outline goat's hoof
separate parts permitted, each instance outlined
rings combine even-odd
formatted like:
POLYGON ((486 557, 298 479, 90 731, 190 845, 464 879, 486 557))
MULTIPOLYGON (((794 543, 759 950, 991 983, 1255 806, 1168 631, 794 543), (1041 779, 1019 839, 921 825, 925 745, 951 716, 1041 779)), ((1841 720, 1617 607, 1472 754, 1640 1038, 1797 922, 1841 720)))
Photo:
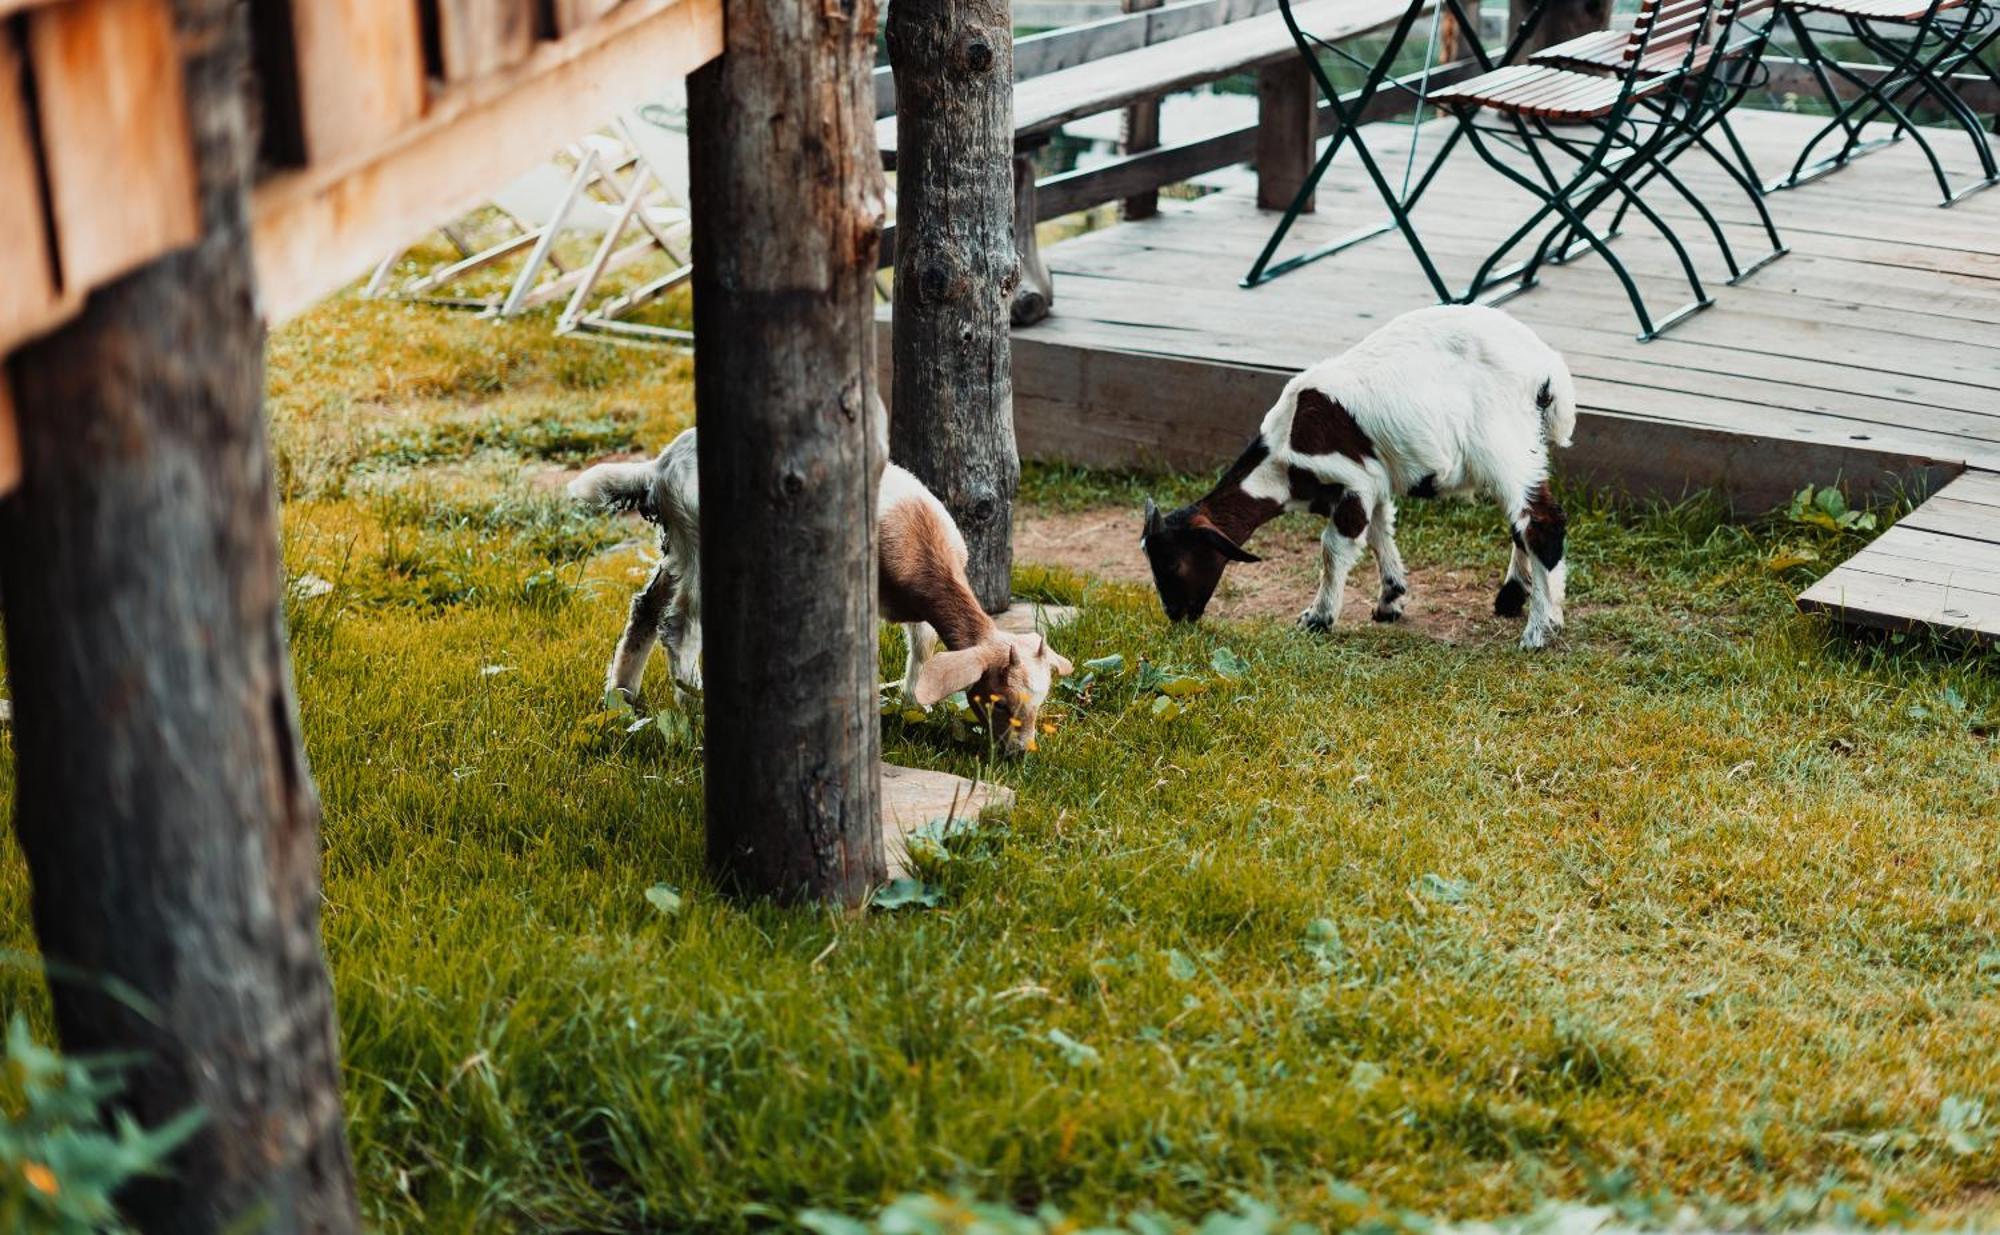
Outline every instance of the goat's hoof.
POLYGON ((1504 618, 1513 618, 1521 616, 1525 610, 1528 589, 1518 580, 1508 579, 1503 584, 1496 597, 1494 604, 1494 612, 1496 616, 1504 618))
POLYGON ((1301 613, 1298 622, 1299 628, 1316 633, 1325 633, 1332 630, 1334 623, 1333 618, 1323 614, 1316 610, 1309 609, 1301 613))
POLYGON ((1548 647, 1562 631, 1561 623, 1531 623, 1523 633, 1520 642, 1520 647, 1525 650, 1538 650, 1548 647))
POLYGON ((1404 612, 1399 608, 1384 604, 1380 604, 1371 612, 1372 620, 1378 623, 1391 623, 1400 621, 1404 612))

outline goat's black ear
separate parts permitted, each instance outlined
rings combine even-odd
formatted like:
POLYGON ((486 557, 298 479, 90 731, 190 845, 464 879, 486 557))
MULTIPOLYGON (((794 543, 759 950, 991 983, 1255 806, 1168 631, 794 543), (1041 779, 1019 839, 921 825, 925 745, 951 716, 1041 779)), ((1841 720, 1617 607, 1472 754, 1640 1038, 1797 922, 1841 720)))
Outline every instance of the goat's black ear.
POLYGON ((1261 557, 1244 549, 1219 530, 1210 526, 1202 526, 1199 530, 1208 542, 1230 560, 1242 563, 1254 563, 1262 561, 1261 557))
POLYGON ((1153 500, 1148 496, 1145 501, 1144 520, 1144 527, 1142 533, 1142 541, 1158 533, 1163 530, 1163 520, 1160 512, 1153 500))

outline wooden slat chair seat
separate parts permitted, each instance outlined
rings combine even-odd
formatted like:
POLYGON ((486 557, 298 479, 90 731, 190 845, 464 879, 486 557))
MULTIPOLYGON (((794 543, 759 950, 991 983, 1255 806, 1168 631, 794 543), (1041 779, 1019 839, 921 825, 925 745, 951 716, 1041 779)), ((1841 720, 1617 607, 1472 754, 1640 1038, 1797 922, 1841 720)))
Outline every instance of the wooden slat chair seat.
MULTIPOLYGON (((1602 118, 1618 105, 1625 85, 1617 78, 1581 73, 1545 65, 1523 64, 1505 66, 1430 96, 1434 102, 1447 106, 1462 105, 1480 106, 1544 120, 1575 121, 1602 118)), ((1634 97, 1662 89, 1665 83, 1658 79, 1635 86, 1634 97)))

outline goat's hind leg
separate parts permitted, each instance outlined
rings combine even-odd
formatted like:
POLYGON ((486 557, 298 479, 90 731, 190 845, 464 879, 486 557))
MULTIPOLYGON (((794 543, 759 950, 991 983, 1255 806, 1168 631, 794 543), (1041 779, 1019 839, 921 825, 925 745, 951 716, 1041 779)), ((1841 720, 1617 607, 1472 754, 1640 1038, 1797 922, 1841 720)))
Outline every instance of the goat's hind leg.
POLYGON ((692 579, 682 578, 673 592, 672 602, 660 616, 660 634, 668 648, 676 701, 682 708, 691 708, 703 689, 702 668, 702 625, 697 585, 692 579))
POLYGON ((675 577, 667 561, 662 559, 654 568, 646 583, 632 598, 627 622, 607 669, 605 684, 607 693, 617 691, 629 698, 637 698, 650 652, 663 628, 663 621, 675 589, 675 577))
POLYGON ((1321 539, 1320 585, 1313 603, 1300 616, 1299 625, 1309 630, 1328 631, 1337 621, 1343 601, 1347 577, 1364 552, 1363 536, 1368 532, 1367 506, 1352 492, 1348 492, 1337 503, 1321 539))
POLYGON ((1528 619, 1520 642, 1523 648, 1541 648, 1560 632, 1565 622, 1564 608, 1566 585, 1566 515, 1550 492, 1546 481, 1541 481, 1523 495, 1518 507, 1509 513, 1515 540, 1514 564, 1510 567, 1510 586, 1515 572, 1524 566, 1528 573, 1528 619))
POLYGON ((940 641, 936 632, 927 622, 904 623, 907 650, 905 674, 899 687, 903 699, 914 705, 915 683, 924 666, 938 648, 940 641))
POLYGON ((1375 557, 1380 576, 1380 594, 1372 616, 1375 622, 1393 622, 1401 619, 1408 590, 1408 577, 1394 538, 1395 504, 1385 496, 1377 505, 1367 530, 1367 542, 1375 557))

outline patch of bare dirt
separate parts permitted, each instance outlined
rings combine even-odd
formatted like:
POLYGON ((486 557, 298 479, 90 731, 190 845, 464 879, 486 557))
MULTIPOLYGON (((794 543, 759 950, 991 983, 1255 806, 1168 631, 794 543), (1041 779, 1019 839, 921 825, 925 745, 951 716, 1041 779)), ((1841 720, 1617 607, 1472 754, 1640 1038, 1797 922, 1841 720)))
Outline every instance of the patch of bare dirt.
MULTIPOLYGON (((1150 570, 1139 544, 1141 513, 1135 510, 1109 508, 1082 512, 1028 512, 1017 521, 1014 549, 1016 561, 1060 567, 1108 580, 1152 588, 1150 570)), ((1496 544, 1492 562, 1445 566, 1410 563, 1409 593, 1400 625, 1446 643, 1508 642, 1518 638, 1520 621, 1496 618, 1491 607, 1507 563, 1504 545, 1496 544)), ((1263 617, 1291 621, 1310 603, 1318 585, 1318 532, 1283 524, 1261 530, 1252 547, 1265 561, 1230 566, 1205 616, 1227 620, 1263 617)), ((1350 574, 1340 621, 1344 624, 1369 625, 1380 578, 1370 558, 1350 574)))

